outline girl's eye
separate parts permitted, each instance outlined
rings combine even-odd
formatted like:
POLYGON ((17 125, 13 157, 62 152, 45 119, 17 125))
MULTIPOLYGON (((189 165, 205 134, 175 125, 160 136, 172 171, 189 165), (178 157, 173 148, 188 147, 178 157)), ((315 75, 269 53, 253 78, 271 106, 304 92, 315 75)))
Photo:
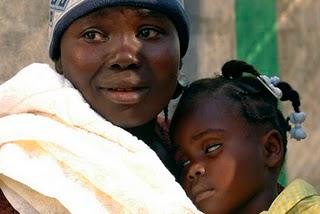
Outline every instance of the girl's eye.
POLYGON ((182 159, 180 160, 178 160, 177 163, 178 166, 183 168, 190 164, 192 162, 190 160, 182 159))
POLYGON ((182 161, 182 166, 184 167, 190 164, 192 162, 189 160, 184 160, 186 161, 182 161))
POLYGON ((138 33, 138 37, 144 39, 149 39, 158 38, 156 37, 160 36, 161 32, 159 30, 152 28, 145 28, 141 29, 138 33))
POLYGON ((220 148, 221 146, 221 144, 212 144, 208 146, 205 148, 205 153, 208 153, 213 152, 220 148))
POLYGON ((96 41, 105 41, 106 39, 101 32, 95 31, 96 30, 92 30, 88 31, 83 34, 83 38, 87 41, 91 42, 96 41))

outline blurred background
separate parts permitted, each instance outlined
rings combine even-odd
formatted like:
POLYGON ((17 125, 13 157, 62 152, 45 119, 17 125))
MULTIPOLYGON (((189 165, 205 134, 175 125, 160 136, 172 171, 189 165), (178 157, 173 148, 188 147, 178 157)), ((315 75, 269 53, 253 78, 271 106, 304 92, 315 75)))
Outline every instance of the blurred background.
MULTIPOLYGON (((320 192, 320 168, 318 164, 320 160, 320 107, 319 92, 317 88, 320 84, 320 73, 318 69, 320 65, 320 0, 185 0, 185 5, 189 13, 191 24, 191 40, 189 50, 184 60, 183 72, 181 78, 187 82, 204 77, 208 77, 220 72, 221 65, 228 60, 235 58, 242 59, 254 64, 259 71, 271 75, 280 75, 282 79, 287 81, 300 92, 302 100, 302 110, 307 113, 307 120, 304 125, 308 134, 307 140, 300 142, 289 139, 287 159, 284 172, 281 179, 281 183, 287 183, 298 177, 303 178, 315 186, 320 192)), ((47 50, 47 34, 48 0, 0 0, 0 84, 11 77, 20 69, 33 62, 43 62, 52 64, 48 57, 47 50)), ((286 116, 292 111, 290 104, 282 106, 286 116)))

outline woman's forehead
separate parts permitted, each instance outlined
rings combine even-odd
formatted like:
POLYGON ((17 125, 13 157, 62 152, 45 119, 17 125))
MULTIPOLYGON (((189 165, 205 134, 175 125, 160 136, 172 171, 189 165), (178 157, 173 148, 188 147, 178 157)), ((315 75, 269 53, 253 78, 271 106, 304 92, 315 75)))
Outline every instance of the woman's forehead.
POLYGON ((129 6, 118 6, 114 7, 109 7, 103 8, 88 14, 87 16, 97 17, 101 18, 99 17, 113 16, 115 12, 124 14, 129 13, 133 14, 141 18, 146 18, 150 17, 160 19, 167 19, 169 18, 165 15, 157 11, 144 8, 135 7, 129 6))

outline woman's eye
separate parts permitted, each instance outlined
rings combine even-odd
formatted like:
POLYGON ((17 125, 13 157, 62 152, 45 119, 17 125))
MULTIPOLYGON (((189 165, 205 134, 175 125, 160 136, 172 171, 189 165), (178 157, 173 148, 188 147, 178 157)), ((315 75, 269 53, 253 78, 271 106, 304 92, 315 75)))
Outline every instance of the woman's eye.
POLYGON ((84 39, 87 41, 105 41, 106 39, 100 32, 91 30, 92 31, 88 31, 83 34, 84 39))
POLYGON ((213 144, 211 145, 210 145, 205 148, 205 152, 208 153, 213 152, 220 148, 221 146, 221 144, 213 144))
POLYGON ((145 29, 141 29, 138 34, 138 37, 144 39, 149 39, 156 38, 161 34, 160 31, 152 28, 143 28, 145 29))

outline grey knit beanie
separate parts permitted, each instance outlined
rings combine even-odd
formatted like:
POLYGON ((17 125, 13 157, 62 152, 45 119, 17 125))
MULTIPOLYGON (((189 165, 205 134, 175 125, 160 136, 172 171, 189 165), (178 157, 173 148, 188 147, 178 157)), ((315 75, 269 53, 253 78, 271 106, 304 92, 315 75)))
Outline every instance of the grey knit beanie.
POLYGON ((101 8, 112 6, 130 6, 151 9, 163 13, 173 22, 178 32, 180 43, 181 57, 183 57, 187 51, 189 40, 189 22, 184 7, 183 0, 50 0, 49 25, 49 55, 52 60, 57 60, 60 56, 60 41, 63 34, 71 23, 82 16, 101 8))

